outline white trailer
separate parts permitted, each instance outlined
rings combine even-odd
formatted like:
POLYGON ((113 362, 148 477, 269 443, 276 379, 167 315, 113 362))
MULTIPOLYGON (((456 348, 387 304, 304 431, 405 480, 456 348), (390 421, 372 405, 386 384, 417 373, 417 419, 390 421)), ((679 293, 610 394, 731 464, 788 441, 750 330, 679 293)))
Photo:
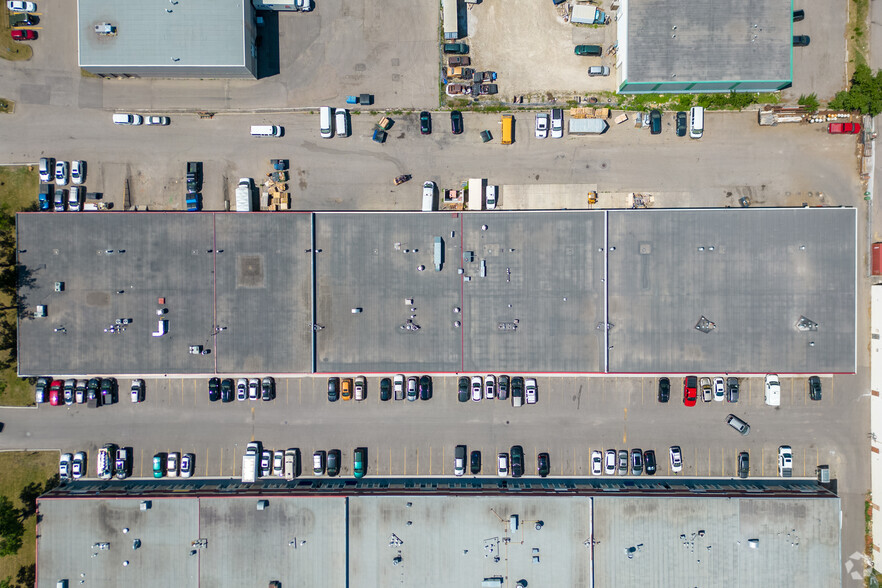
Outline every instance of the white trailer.
POLYGON ((236 211, 241 212, 252 212, 253 190, 253 182, 251 178, 240 178, 238 186, 236 190, 236 211))
POLYGON ((242 483, 254 483, 257 477, 258 459, 260 452, 260 446, 257 442, 252 442, 247 445, 245 454, 243 455, 242 468, 242 483))
POLYGON ((484 206, 484 197, 483 184, 484 180, 479 178, 473 178, 468 180, 468 210, 483 210, 484 206))

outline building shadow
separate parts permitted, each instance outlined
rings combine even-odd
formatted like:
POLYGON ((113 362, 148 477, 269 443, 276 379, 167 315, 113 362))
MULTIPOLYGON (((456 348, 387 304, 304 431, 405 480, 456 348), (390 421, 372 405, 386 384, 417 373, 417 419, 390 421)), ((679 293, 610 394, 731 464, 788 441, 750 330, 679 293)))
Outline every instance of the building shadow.
POLYGON ((279 23, 279 13, 275 11, 261 11, 256 13, 257 18, 262 19, 263 24, 257 26, 255 43, 257 47, 257 79, 263 79, 280 74, 280 46, 279 23))

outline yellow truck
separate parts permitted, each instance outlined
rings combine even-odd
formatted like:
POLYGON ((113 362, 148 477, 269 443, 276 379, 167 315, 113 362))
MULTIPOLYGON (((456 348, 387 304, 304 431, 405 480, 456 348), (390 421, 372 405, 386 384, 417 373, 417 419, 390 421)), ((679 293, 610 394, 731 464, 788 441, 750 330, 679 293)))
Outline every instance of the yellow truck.
POLYGON ((504 145, 509 145, 513 143, 514 125, 514 120, 513 115, 502 115, 502 138, 501 143, 504 145))

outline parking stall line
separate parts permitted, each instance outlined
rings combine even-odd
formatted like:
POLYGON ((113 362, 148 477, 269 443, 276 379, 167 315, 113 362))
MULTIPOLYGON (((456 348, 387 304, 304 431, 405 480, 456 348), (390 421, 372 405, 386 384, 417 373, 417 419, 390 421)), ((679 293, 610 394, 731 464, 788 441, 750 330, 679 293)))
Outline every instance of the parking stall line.
MULTIPOLYGON (((578 463, 576 455, 576 449, 574 446, 573 451, 573 476, 577 476, 577 471, 578 463)), ((590 456, 590 451, 589 454, 590 456)))
POLYGON ((223 451, 223 447, 220 448, 220 449, 219 474, 222 478, 223 474, 223 456, 224 452, 223 451))
POLYGON ((722 471, 721 476, 725 478, 725 449, 724 447, 720 449, 722 450, 721 451, 722 471))
POLYGON ((804 449, 803 451, 803 476, 806 476, 806 453, 807 453, 804 449))
POLYGON ((406 463, 407 457, 407 451, 406 447, 403 448, 404 460, 404 468, 403 475, 407 475, 407 461, 406 463))
POLYGON ((708 447, 708 476, 712 475, 711 474, 711 449, 712 448, 708 447))
POLYGON ((184 381, 183 377, 180 381, 181 403, 183 407, 184 404, 184 381))
POLYGON ((420 448, 416 447, 416 475, 419 475, 419 449, 420 448))
POLYGON ((764 448, 765 447, 761 448, 761 476, 764 476, 764 448))
POLYGON ((208 468, 209 458, 208 460, 209 452, 210 447, 206 447, 202 462, 203 462, 204 466, 205 476, 207 477, 209 474, 208 468))
POLYGON ((428 449, 429 457, 429 475, 432 475, 432 450, 431 445, 428 449))
POLYGON ((624 410, 623 431, 623 443, 627 445, 627 407, 625 407, 624 410))
POLYGON ((194 386, 193 388, 194 392, 194 407, 198 405, 198 380, 194 380, 193 382, 194 386))
POLYGON ((144 449, 142 448, 140 453, 139 470, 139 476, 143 477, 143 463, 144 449))

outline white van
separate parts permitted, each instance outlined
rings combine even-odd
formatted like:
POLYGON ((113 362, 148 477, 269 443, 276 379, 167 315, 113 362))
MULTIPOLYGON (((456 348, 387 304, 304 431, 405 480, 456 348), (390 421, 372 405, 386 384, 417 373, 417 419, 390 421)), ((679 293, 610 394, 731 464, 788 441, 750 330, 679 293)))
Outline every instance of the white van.
POLYGON ((497 186, 493 185, 488 185, 485 192, 486 196, 486 206, 487 210, 495 210, 497 203, 497 186))
POLYGON ((331 107, 325 106, 320 107, 320 133, 322 138, 332 138, 334 134, 332 110, 331 107))
POLYGON ((349 124, 348 111, 345 109, 335 109, 335 117, 336 135, 339 137, 348 137, 350 133, 349 124))
POLYGON ((431 181, 426 181, 423 186, 422 211, 434 211, 434 201, 435 183, 431 181))
POLYGON ((282 136, 283 128, 279 126, 271 125, 251 125, 251 135, 261 137, 278 137, 282 136))
POLYGON ((112 115, 112 119, 114 124, 126 125, 141 125, 143 121, 142 116, 135 114, 127 114, 119 113, 112 115))
POLYGON ((704 126, 704 108, 699 106, 691 107, 690 114, 690 138, 698 139, 702 137, 704 126))

